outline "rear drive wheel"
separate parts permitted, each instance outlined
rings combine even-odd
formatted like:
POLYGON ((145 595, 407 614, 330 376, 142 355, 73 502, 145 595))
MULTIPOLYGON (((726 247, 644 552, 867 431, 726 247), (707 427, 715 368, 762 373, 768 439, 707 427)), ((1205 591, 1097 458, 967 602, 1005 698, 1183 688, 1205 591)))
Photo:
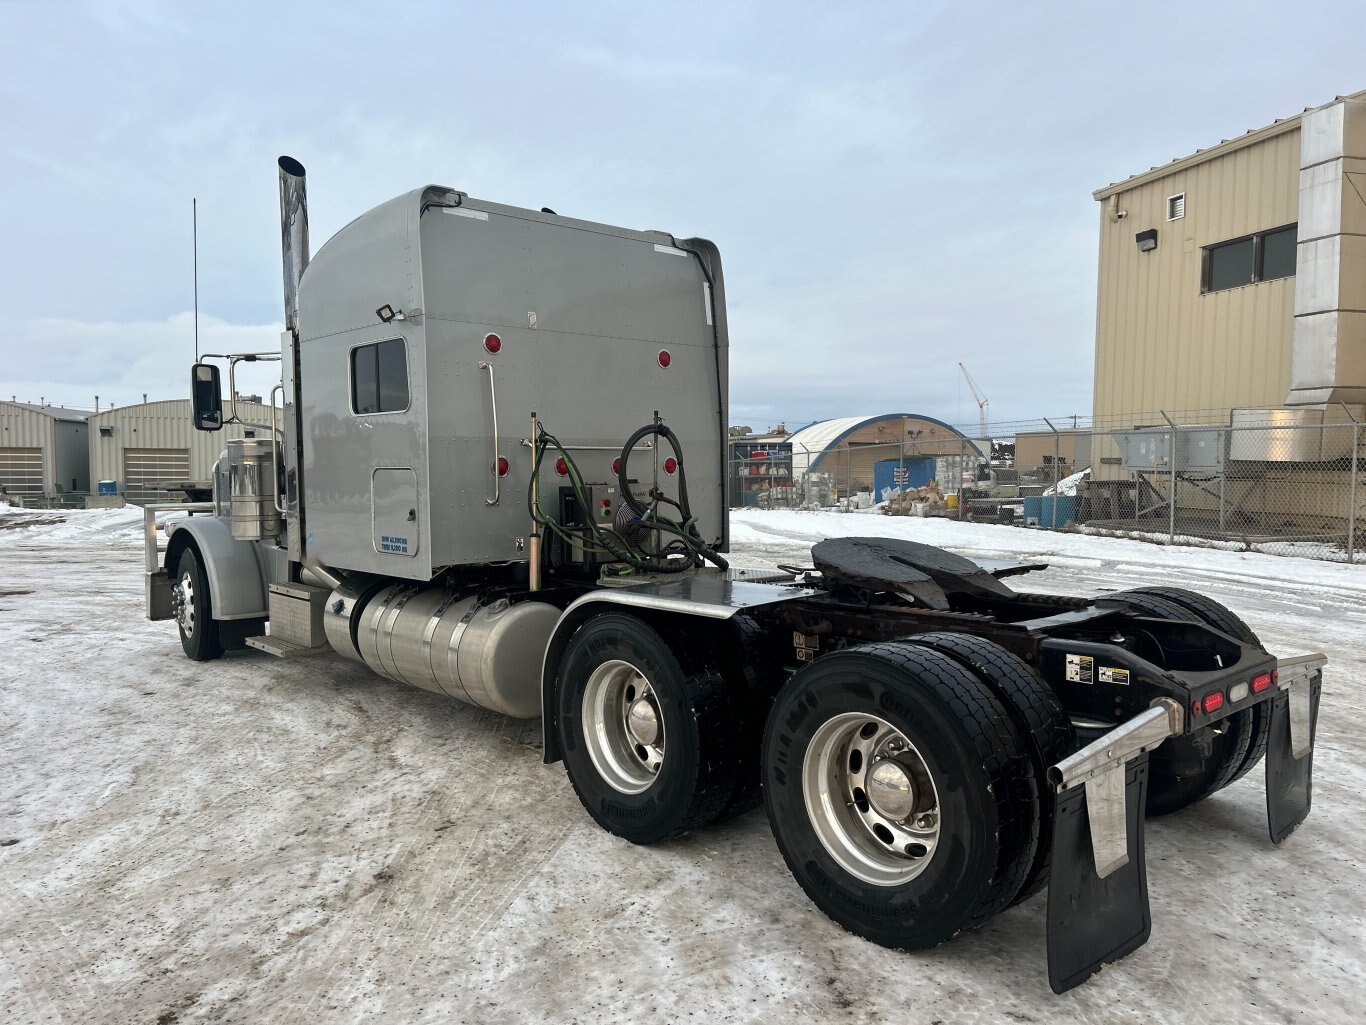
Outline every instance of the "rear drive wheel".
POLYGON ((1027 739, 1034 778, 1039 791, 1039 809, 1037 847, 1029 872, 1013 903, 1019 903, 1036 893, 1047 883, 1051 861, 1055 794, 1046 777, 1047 769, 1078 750, 1076 733, 1063 707, 1037 671, 1022 659, 989 640, 959 633, 931 633, 913 637, 911 642, 942 652, 972 671, 993 693, 1011 715, 1019 732, 1027 739))
POLYGON ((219 634, 219 623, 212 618, 211 597, 207 575, 193 548, 185 548, 178 561, 176 571, 176 582, 172 590, 172 609, 179 628, 183 650, 190 659, 197 661, 209 661, 221 657, 224 651, 219 634))
POLYGON ((557 683, 560 741, 569 778, 586 810, 603 828, 634 843, 654 843, 706 825, 721 813, 734 792, 740 764, 728 691, 719 673, 684 664, 677 649, 648 624, 630 615, 607 612, 590 620, 573 635, 563 657, 557 683))
MULTIPOLYGON (((1194 614, 1207 624, 1239 640, 1265 651, 1264 646, 1254 631, 1234 612, 1216 601, 1196 592, 1174 587, 1146 587, 1135 589, 1134 593, 1146 594, 1161 598, 1181 606, 1194 614)), ((1245 712, 1251 717, 1251 734, 1248 749, 1239 768, 1235 771, 1228 783, 1234 782, 1244 776, 1260 762, 1266 751, 1271 725, 1271 701, 1263 701, 1245 712)))
MULTIPOLYGON (((1252 746, 1254 719, 1249 709, 1187 735, 1168 739, 1149 755, 1149 783, 1146 812, 1150 817, 1170 814, 1203 800, 1236 779, 1252 746)), ((1214 625, 1186 605, 1143 588, 1115 593, 1102 600, 1121 604, 1142 615, 1171 620, 1214 625)))
POLYGON ((811 899, 830 917, 850 931, 885 946, 910 949, 933 946, 982 923, 1012 901, 1029 872, 1036 849, 1038 798, 1026 743, 1003 706, 974 674, 939 651, 902 642, 861 646, 826 655, 797 673, 780 693, 770 715, 764 741, 765 800, 771 827, 788 867, 811 899))

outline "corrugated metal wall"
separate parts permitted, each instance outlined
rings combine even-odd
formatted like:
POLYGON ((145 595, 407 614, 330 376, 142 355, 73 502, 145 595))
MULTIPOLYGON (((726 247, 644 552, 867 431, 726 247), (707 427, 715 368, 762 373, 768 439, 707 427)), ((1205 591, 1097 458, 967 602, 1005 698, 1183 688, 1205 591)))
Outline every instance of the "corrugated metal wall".
POLYGON ((1132 426, 1134 422, 1151 423, 1154 414, 1164 409, 1180 423, 1227 422, 1230 407, 1281 405, 1289 391, 1295 278, 1289 277, 1206 294, 1201 293, 1202 247, 1297 222, 1300 149, 1298 124, 1292 129, 1118 194, 1116 205, 1128 215, 1120 221, 1111 220, 1108 199, 1101 202, 1094 413, 1098 427, 1132 426), (1152 228, 1158 230, 1158 248, 1150 253, 1139 253, 1134 234, 1152 228), (1177 193, 1185 193, 1185 217, 1167 222, 1166 199, 1177 193))
POLYGON ((1045 464, 1045 455, 1050 466, 1056 453, 1065 465, 1080 468, 1089 462, 1089 433, 1060 430, 1056 438, 1052 432, 1020 432, 1015 435, 1015 467, 1021 470, 1037 469, 1045 464))
MULTIPOLYGON (((38 493, 54 491, 54 455, 53 418, 47 414, 7 402, 0 402, 0 450, 40 450, 42 462, 42 485, 38 493)), ((10 451, 4 462, 12 468, 0 478, 0 484, 5 484, 12 493, 20 493, 15 488, 23 488, 26 493, 32 493, 30 489, 32 459, 30 451, 21 452, 10 451)))
MULTIPOLYGON (((137 463, 146 464, 149 452, 163 450, 174 465, 174 451, 188 451, 189 480, 211 481, 213 466, 229 439, 246 436, 244 428, 231 424, 216 432, 195 431, 191 421, 189 399, 152 402, 112 409, 89 417, 90 477, 93 488, 101 480, 119 481, 121 494, 124 490, 129 449, 141 453, 137 463)), ((238 401, 237 416, 260 423, 270 423, 271 408, 262 404, 238 401)), ((266 437, 265 431, 257 431, 258 436, 266 437)))

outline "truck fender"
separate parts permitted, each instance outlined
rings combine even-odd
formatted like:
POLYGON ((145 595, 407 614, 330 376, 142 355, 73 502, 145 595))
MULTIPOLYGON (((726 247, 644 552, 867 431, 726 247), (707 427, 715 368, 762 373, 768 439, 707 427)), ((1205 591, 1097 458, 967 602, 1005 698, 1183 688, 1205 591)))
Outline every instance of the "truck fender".
POLYGON ((685 617, 713 620, 728 620, 741 611, 740 607, 636 593, 628 589, 616 590, 604 589, 581 596, 567 607, 556 624, 547 643, 543 659, 541 693, 542 699, 543 762, 548 764, 562 760, 558 742, 555 684, 560 662, 572 636, 588 619, 606 610, 635 612, 652 622, 670 618, 685 617))
POLYGON ((232 538, 229 520, 214 516, 192 516, 172 524, 168 531, 165 570, 172 577, 181 552, 191 544, 196 548, 208 578, 213 618, 220 620, 260 618, 269 615, 266 581, 259 562, 256 543, 232 538))

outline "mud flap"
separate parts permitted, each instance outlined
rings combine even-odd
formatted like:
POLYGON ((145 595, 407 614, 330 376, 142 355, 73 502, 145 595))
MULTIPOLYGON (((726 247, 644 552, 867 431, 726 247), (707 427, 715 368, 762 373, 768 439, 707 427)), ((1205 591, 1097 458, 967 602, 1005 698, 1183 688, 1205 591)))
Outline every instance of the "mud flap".
POLYGON ((1112 782, 1102 783, 1103 774, 1057 796, 1047 914, 1048 981, 1058 995, 1084 982, 1106 964, 1121 959, 1148 941, 1151 929, 1144 846, 1144 814, 1148 776, 1148 756, 1146 750, 1110 772, 1112 782), (1123 802, 1118 801, 1121 782, 1123 802))
POLYGON ((1312 667, 1310 672, 1287 672, 1284 661, 1280 670, 1280 690, 1272 701, 1271 722, 1266 754, 1266 797, 1270 838, 1274 844, 1279 844, 1290 835, 1307 816, 1311 808, 1313 747, 1322 682, 1321 665, 1312 667))

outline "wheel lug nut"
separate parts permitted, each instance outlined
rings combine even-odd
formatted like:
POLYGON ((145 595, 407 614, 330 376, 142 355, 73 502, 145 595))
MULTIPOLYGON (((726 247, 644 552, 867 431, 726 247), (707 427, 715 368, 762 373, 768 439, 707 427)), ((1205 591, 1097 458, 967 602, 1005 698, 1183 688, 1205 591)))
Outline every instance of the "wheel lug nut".
POLYGON ((916 819, 916 823, 919 828, 926 829, 931 828, 935 825, 936 819, 934 813, 926 813, 921 815, 916 819))

